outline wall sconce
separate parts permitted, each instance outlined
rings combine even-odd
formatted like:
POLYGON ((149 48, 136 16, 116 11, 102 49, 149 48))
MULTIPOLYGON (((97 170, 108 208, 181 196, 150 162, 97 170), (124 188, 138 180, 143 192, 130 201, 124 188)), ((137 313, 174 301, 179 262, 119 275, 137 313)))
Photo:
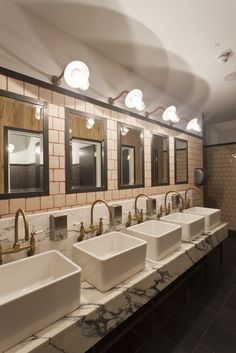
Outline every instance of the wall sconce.
POLYGON ((58 76, 52 76, 51 81, 52 83, 56 85, 60 85, 61 83, 61 77, 62 79, 63 75, 66 82, 70 87, 74 88, 78 88, 82 90, 87 90, 89 87, 89 70, 86 64, 81 61, 72 61, 63 69, 62 73, 58 76))
POLYGON ((170 121, 172 123, 178 123, 180 120, 176 112, 176 107, 172 105, 166 108, 162 107, 164 106, 159 106, 154 110, 151 112, 146 111, 144 116, 148 118, 151 115, 155 113, 159 110, 161 110, 163 111, 162 118, 164 121, 170 121))
POLYGON ((184 121, 188 122, 187 123, 186 130, 192 130, 196 132, 201 132, 201 127, 198 121, 198 118, 194 118, 190 120, 188 118, 184 117, 180 119, 180 123, 184 121))
POLYGON ((88 118, 86 122, 86 128, 88 129, 92 129, 94 125, 95 121, 93 118, 88 118))
POLYGON ((187 125, 186 129, 188 130, 192 130, 196 132, 201 132, 201 127, 198 121, 198 118, 194 118, 190 120, 187 125))
POLYGON ((142 91, 139 89, 134 89, 130 91, 125 90, 123 91, 117 96, 113 98, 111 97, 108 98, 108 103, 111 104, 115 104, 113 103, 123 95, 126 95, 125 100, 125 104, 127 108, 135 108, 136 110, 141 111, 145 109, 145 105, 142 99, 143 95, 142 91))

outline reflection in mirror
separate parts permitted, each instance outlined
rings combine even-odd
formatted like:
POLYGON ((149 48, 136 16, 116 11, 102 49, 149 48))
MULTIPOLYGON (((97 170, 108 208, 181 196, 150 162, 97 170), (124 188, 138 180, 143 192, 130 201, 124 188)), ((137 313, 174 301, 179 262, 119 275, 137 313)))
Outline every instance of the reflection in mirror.
POLYGON ((151 152, 152 158, 152 186, 169 185, 169 143, 168 136, 162 135, 153 135, 152 138, 152 148, 151 152))
POLYGON ((175 139, 175 184, 181 184, 188 183, 188 141, 176 138, 175 139))
POLYGON ((0 100, 0 133, 1 137, 0 141, 1 145, 0 156, 0 198, 6 198, 27 197, 39 195, 48 195, 48 156, 47 121, 45 112, 45 108, 43 104, 37 101, 17 95, 8 93, 1 93, 0 100))
POLYGON ((144 161, 143 138, 143 130, 139 129, 123 124, 118 124, 118 161, 119 165, 118 169, 119 189, 125 188, 140 187, 144 186, 144 161))
POLYGON ((107 182, 106 177, 106 151, 105 144, 106 146, 105 131, 105 123, 102 119, 95 117, 69 109, 67 109, 66 130, 66 179, 67 193, 105 190, 107 182))

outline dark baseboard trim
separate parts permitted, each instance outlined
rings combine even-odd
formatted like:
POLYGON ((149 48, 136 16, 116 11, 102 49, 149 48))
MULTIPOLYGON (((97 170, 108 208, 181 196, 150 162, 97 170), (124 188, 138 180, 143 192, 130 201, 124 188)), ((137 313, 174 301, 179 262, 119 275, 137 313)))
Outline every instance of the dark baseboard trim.
POLYGON ((13 71, 3 67, 0 67, 0 74, 22 81, 53 91, 59 93, 93 104, 103 107, 107 109, 122 113, 136 118, 141 120, 155 124, 162 127, 194 137, 202 140, 202 136, 199 136, 185 130, 177 128, 155 120, 151 118, 146 118, 146 117, 126 110, 95 99, 69 90, 52 84, 20 73, 13 71))
POLYGON ((235 145, 236 144, 236 140, 235 142, 230 142, 217 144, 207 145, 202 146, 205 148, 217 147, 220 146, 235 145))

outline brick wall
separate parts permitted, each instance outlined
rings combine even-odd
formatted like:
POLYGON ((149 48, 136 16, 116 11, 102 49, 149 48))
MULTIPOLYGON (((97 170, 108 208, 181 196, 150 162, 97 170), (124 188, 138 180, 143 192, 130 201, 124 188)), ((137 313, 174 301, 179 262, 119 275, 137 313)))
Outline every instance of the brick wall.
MULTIPOLYGON (((146 122, 136 118, 64 95, 20 81, 0 75, 0 89, 43 100, 49 104, 48 108, 49 120, 49 164, 50 196, 4 200, 0 200, 0 218, 12 216, 19 207, 24 208, 28 214, 81 206, 82 205, 91 204, 96 198, 102 198, 108 201, 135 197, 139 192, 145 192, 151 195, 168 192, 169 189, 182 190, 193 184, 193 171, 195 167, 202 167, 203 162, 202 153, 202 140, 189 135, 158 126, 150 122, 146 122), (107 119, 108 159, 108 190, 104 192, 96 192, 72 194, 65 194, 65 147, 64 143, 65 115, 65 107, 71 108, 96 115, 107 119), (144 128, 145 168, 145 187, 136 189, 120 190, 117 189, 117 122, 123 122, 138 127, 144 128), (158 187, 151 187, 151 133, 160 133, 170 135, 170 186, 158 187), (174 137, 176 137, 188 140, 189 155, 189 184, 173 186, 174 182, 174 137)), ((202 196, 195 194, 195 204, 202 204, 202 196)))

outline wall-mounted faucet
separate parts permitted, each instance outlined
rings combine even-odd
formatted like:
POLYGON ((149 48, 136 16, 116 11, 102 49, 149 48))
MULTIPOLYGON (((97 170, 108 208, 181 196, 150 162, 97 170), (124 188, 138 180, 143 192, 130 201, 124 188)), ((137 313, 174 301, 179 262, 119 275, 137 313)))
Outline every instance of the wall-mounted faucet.
POLYGON ((85 234, 89 234, 90 233, 94 234, 96 231, 96 234, 97 236, 102 234, 103 232, 103 218, 100 218, 98 227, 94 225, 93 212, 94 214, 94 208, 97 203, 104 203, 107 208, 109 212, 109 225, 112 225, 112 220, 113 220, 111 207, 108 204, 105 200, 99 199, 95 201, 94 201, 91 207, 90 216, 90 226, 89 228, 85 228, 83 222, 80 223, 80 234, 77 239, 77 241, 80 241, 84 239, 85 234))
POLYGON ((190 186, 192 187, 187 188, 185 192, 185 208, 190 208, 191 204, 191 202, 189 198, 187 198, 187 195, 188 191, 193 190, 195 190, 199 192, 200 194, 201 192, 201 191, 198 187, 194 186, 190 186))
POLYGON ((29 240, 29 227, 28 220, 25 213, 23 209, 19 209, 16 211, 14 224, 15 236, 15 240, 12 248, 7 248, 9 249, 2 250, 1 245, 0 246, 0 266, 2 263, 2 255, 17 253, 22 251, 28 249, 27 256, 31 256, 35 254, 35 232, 31 232, 31 237, 29 240), (25 244, 21 244, 19 241, 19 231, 18 222, 20 214, 22 215, 24 224, 25 235, 24 240, 29 243, 25 244))
MULTIPOLYGON (((174 193, 178 195, 179 195, 182 204, 180 210, 181 212, 185 207, 185 203, 182 195, 178 192, 173 190, 174 191, 168 191, 165 195, 164 206, 164 210, 162 207, 162 212, 166 212, 165 213, 167 216, 171 211, 171 207, 169 202, 167 207, 167 196, 172 193, 174 193)), ((162 214, 161 215, 162 217, 162 214)))
POLYGON ((133 220, 138 222, 139 223, 143 222, 143 209, 139 210, 137 206, 138 200, 140 197, 144 197, 147 199, 146 202, 146 213, 149 215, 154 214, 152 213, 156 212, 156 199, 151 198, 150 196, 144 193, 141 193, 137 195, 135 199, 135 213, 133 217, 130 211, 128 215, 128 220, 126 224, 127 227, 131 226, 133 220))

